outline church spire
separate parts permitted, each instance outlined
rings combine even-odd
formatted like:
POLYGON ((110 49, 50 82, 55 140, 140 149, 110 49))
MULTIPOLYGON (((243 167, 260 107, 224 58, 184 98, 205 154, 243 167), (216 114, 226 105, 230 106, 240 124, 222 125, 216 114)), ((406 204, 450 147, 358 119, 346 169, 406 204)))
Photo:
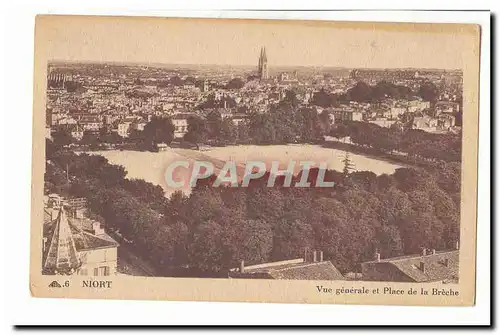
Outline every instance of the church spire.
POLYGON ((62 205, 56 219, 54 231, 51 239, 49 242, 49 249, 44 264, 44 270, 50 273, 57 274, 70 274, 80 267, 81 264, 78 253, 76 249, 75 244, 71 230, 65 211, 62 205))
POLYGON ((261 80, 265 80, 268 79, 268 73, 267 56, 265 47, 262 47, 261 50, 259 58, 258 73, 261 80))

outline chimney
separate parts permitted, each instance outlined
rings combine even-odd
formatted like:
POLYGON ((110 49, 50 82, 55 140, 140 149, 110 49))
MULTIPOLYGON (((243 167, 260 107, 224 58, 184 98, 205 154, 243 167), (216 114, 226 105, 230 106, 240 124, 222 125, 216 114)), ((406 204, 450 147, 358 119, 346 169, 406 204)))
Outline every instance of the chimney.
POLYGON ((84 209, 82 208, 77 208, 76 210, 75 208, 74 214, 75 218, 79 218, 80 219, 84 217, 84 209))
POLYGON ((317 261, 317 252, 315 249, 313 252, 313 262, 316 263, 317 261))
POLYGON ((455 245, 455 249, 458 250, 459 250, 459 241, 456 241, 455 245))
POLYGON ((100 235, 104 234, 104 229, 101 228, 101 226, 100 222, 96 221, 95 221, 93 222, 92 223, 92 227, 94 235, 100 235))
POLYGON ((436 254, 436 250, 434 249, 432 249, 432 255, 435 255, 436 254))
POLYGON ((319 251, 319 262, 323 262, 323 251, 319 251))
POLYGON ((376 252, 374 256, 374 260, 377 262, 380 262, 381 258, 381 257, 380 253, 376 252))
POLYGON ((55 207, 53 207, 51 211, 51 219, 52 221, 56 219, 58 215, 59 211, 59 208, 55 207))
POLYGON ((244 264, 244 260, 241 260, 240 263, 240 273, 244 273, 244 268, 245 270, 244 264))
POLYGON ((425 263, 421 261, 420 264, 420 266, 419 267, 422 272, 425 272, 425 263))

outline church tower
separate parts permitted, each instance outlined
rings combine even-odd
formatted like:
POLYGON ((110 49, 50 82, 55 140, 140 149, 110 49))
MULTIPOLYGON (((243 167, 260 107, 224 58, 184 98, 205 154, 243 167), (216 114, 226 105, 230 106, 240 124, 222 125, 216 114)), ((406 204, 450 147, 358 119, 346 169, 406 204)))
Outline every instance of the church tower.
POLYGON ((259 78, 262 80, 266 80, 269 78, 268 69, 267 57, 265 47, 262 47, 261 50, 259 60, 258 70, 259 78))

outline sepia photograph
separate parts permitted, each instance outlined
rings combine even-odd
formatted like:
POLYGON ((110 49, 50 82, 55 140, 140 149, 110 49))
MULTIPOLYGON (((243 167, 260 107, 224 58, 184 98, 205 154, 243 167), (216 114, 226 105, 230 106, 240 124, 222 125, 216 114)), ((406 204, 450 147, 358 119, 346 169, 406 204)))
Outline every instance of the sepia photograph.
POLYGON ((39 294, 85 298, 91 288, 96 297, 151 299, 142 288, 126 289, 150 279, 157 299, 169 299, 161 290, 170 287, 190 287, 194 278, 210 285, 215 301, 274 301, 340 303, 378 303, 452 305, 473 304, 474 297, 479 53, 480 32, 477 25, 304 21, 57 16, 38 16, 36 25, 35 88, 33 156, 32 261, 32 292, 39 287, 39 294), (266 300, 264 291, 248 299, 248 292, 267 285, 283 288, 279 295, 266 300), (288 294, 295 282, 309 286, 307 292, 288 294), (217 295, 219 287, 234 285, 234 296, 217 295))

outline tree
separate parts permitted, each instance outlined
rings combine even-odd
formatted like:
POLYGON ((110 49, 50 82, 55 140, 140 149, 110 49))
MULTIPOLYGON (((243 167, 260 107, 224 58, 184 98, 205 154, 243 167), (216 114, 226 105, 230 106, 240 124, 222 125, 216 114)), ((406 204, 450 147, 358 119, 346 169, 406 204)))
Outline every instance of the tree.
POLYGON ((259 181, 254 180, 249 184, 249 188, 247 188, 247 216, 252 219, 259 219, 266 220, 272 223, 280 219, 284 214, 284 198, 282 193, 277 188, 269 188, 264 185, 268 183, 264 176, 261 180, 265 182, 258 185, 259 181))
POLYGON ((348 100, 360 102, 368 102, 372 101, 372 87, 367 84, 363 82, 359 82, 353 87, 351 88, 346 92, 348 100))
POLYGON ((420 190, 427 191, 435 189, 437 186, 433 175, 426 171, 422 169, 410 168, 398 168, 393 175, 398 183, 398 188, 406 192, 413 190, 420 190))
POLYGON ((295 135, 300 137, 304 141, 308 142, 317 140, 321 138, 326 133, 326 128, 324 123, 316 111, 312 109, 308 108, 302 108, 296 112, 294 118, 292 126, 295 135))
POLYGON ((298 106, 299 102, 295 91, 291 90, 286 90, 285 95, 283 99, 280 103, 294 107, 298 106))
MULTIPOLYGON (((169 226, 172 239, 172 251, 171 264, 175 267, 179 267, 183 266, 189 262, 188 253, 190 247, 189 234, 190 232, 186 224, 180 221, 176 221, 169 226)), ((167 222, 163 224, 169 224, 167 222)))
POLYGON ((431 82, 427 81, 422 84, 421 85, 418 91, 418 94, 422 99, 426 101, 430 101, 432 103, 436 102, 439 95, 439 93, 437 87, 431 82))
POLYGON ((189 76, 185 78, 184 83, 187 84, 195 84, 196 82, 196 78, 193 77, 193 76, 189 76))
POLYGON ((349 129, 345 124, 340 123, 334 125, 330 132, 330 136, 337 138, 337 139, 344 138, 350 134, 350 130, 349 129))
POLYGON ((409 99, 413 94, 412 90, 406 86, 398 85, 393 84, 385 81, 379 81, 376 85, 372 87, 372 99, 375 101, 379 101, 384 99, 388 97, 398 99, 409 99))
POLYGON ((273 232, 269 223, 264 220, 252 220, 243 218, 239 219, 234 218, 231 223, 225 226, 224 236, 223 240, 224 250, 226 254, 227 266, 235 267, 239 265, 240 261, 244 261, 247 265, 264 263, 269 261, 273 245, 273 232))
POLYGON ((328 93, 323 89, 319 91, 314 93, 312 98, 311 100, 311 104, 314 105, 326 108, 335 105, 336 101, 335 95, 333 95, 328 93))
POLYGON ((410 199, 411 205, 411 206, 413 213, 425 214, 426 213, 433 213, 433 205, 429 197, 429 196, 428 192, 426 192, 418 190, 414 190, 408 193, 407 193, 409 201, 410 199))
POLYGON ((158 185, 154 185, 141 179, 137 179, 123 179, 121 183, 125 189, 143 202, 148 204, 149 207, 162 213, 167 203, 167 199, 165 197, 165 193, 162 187, 158 185))
POLYGON ((272 260, 281 260, 300 257, 299 256, 303 255, 305 249, 307 248, 311 249, 314 245, 314 236, 312 227, 306 222, 299 219, 293 220, 280 219, 274 227, 274 245, 272 255, 272 260))
POLYGON ((439 165, 434 173, 436 177, 437 182, 440 188, 449 193, 459 193, 461 188, 461 164, 457 162, 453 162, 449 163, 443 163, 439 165))
POLYGON ((54 146, 59 148, 70 144, 74 141, 69 131, 65 129, 61 128, 57 129, 52 135, 54 146))
POLYGON ((214 110, 209 113, 206 118, 206 126, 207 137, 214 140, 221 140, 221 136, 222 120, 221 114, 218 111, 214 110))
POLYGON ((378 191, 383 192, 385 192, 390 189, 394 187, 396 187, 397 182, 396 181, 392 175, 382 174, 377 177, 376 183, 378 191))
POLYGON ((353 170, 354 169, 354 165, 351 160, 348 152, 346 151, 344 159, 342 161, 344 164, 343 173, 346 178, 349 173, 349 172, 353 170))
POLYGON ((67 194, 68 187, 68 183, 66 171, 59 166, 55 164, 46 164, 46 171, 44 175, 44 189, 46 192, 46 194, 53 193, 63 194, 61 195, 67 194))
POLYGON ((185 83, 184 82, 179 76, 174 76, 170 78, 169 83, 174 86, 181 86, 185 83))
POLYGON ((201 223, 193 229, 191 244, 188 250, 189 265, 205 272, 217 272, 229 266, 229 264, 224 264, 222 249, 223 250, 222 238, 223 234, 223 228, 214 221, 211 220, 204 223, 201 223))
POLYGON ((412 214, 411 202, 409 199, 407 194, 395 188, 390 188, 390 189, 378 194, 378 197, 381 203, 378 212, 380 216, 382 223, 386 224, 390 224, 394 225, 399 226, 412 214))
POLYGON ((58 150, 55 146, 52 140, 51 140, 47 138, 45 140, 45 158, 46 160, 50 160, 55 156, 58 151, 58 150))
POLYGON ((98 145, 99 144, 99 140, 98 136, 91 132, 85 132, 80 142, 81 144, 90 146, 92 148, 96 148, 98 145))
POLYGON ((151 147, 159 143, 165 143, 170 144, 174 137, 174 132, 175 128, 170 118, 158 117, 153 117, 150 122, 146 124, 142 133, 145 142, 152 145, 151 147))
POLYGON ((241 89, 245 84, 244 80, 240 78, 233 78, 227 83, 226 88, 229 89, 241 89))
POLYGON ((316 247, 324 251, 326 260, 331 260, 334 264, 341 272, 358 271, 360 262, 368 260, 373 254, 375 235, 374 226, 366 220, 356 220, 352 219, 348 209, 343 203, 338 200, 329 198, 320 198, 315 201, 312 208, 310 221, 314 229, 315 235, 316 247))
POLYGON ((459 241, 460 233, 460 211, 459 206, 457 206, 451 196, 449 196, 444 190, 436 190, 435 192, 431 192, 429 196, 433 204, 434 214, 443 224, 442 243, 438 246, 441 248, 446 248, 453 247, 455 242, 459 241))
POLYGON ((188 132, 184 136, 184 140, 193 143, 203 143, 207 141, 210 137, 209 130, 207 122, 203 119, 199 117, 195 116, 191 116, 188 120, 188 132))
POLYGON ((168 200, 167 198, 167 204, 164 209, 164 217, 169 218, 173 222, 181 221, 182 222, 187 222, 189 214, 186 204, 189 198, 181 191, 177 190, 172 194, 168 200))
POLYGON ((376 237, 378 242, 377 247, 381 255, 381 257, 386 258, 399 256, 403 254, 403 244, 398 227, 393 225, 383 225, 377 229, 376 237))
POLYGON ((77 90, 81 90, 82 88, 81 84, 77 82, 72 81, 68 81, 66 82, 65 83, 65 87, 67 92, 69 93, 73 93, 77 91, 77 90))
MULTIPOLYGON (((357 171, 350 173, 349 178, 350 183, 359 187, 364 190, 373 191, 377 189, 377 175, 370 171, 357 171)), ((348 161, 344 163, 344 169, 343 173, 345 174, 349 173, 350 169, 353 168, 353 164, 350 161, 349 157, 347 156, 348 161)))
POLYGON ((400 227, 401 235, 403 240, 404 250, 405 254, 420 253, 421 248, 438 249, 442 244, 442 236, 445 228, 443 224, 436 216, 431 213, 426 213, 422 214, 415 214, 410 216, 404 221, 400 227))
POLYGON ((224 212, 224 204, 219 193, 219 190, 214 188, 201 188, 195 187, 192 192, 191 195, 185 204, 185 209, 189 216, 187 224, 190 227, 198 225, 204 222, 212 221, 218 223, 223 216, 224 212))
POLYGON ((220 139, 226 143, 232 143, 236 141, 238 135, 238 131, 237 127, 233 124, 232 120, 226 118, 222 121, 220 131, 220 139))
POLYGON ((321 135, 322 136, 327 135, 330 133, 331 129, 331 117, 335 116, 330 112, 326 110, 325 110, 318 114, 319 120, 319 131, 321 135))

